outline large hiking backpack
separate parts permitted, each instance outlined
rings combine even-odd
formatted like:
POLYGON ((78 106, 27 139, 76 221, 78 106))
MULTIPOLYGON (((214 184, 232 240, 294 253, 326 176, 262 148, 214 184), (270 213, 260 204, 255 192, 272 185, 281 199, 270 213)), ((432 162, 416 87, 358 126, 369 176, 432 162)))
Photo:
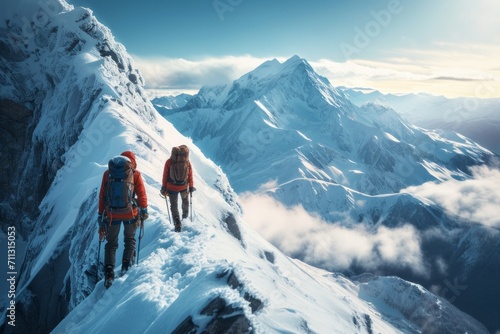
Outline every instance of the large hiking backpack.
POLYGON ((132 167, 132 162, 127 157, 121 156, 116 156, 109 161, 108 166, 108 181, 106 187, 104 202, 105 204, 105 210, 110 214, 121 214, 132 213, 134 206, 136 206, 134 198, 134 171, 132 167))
POLYGON ((189 167, 189 149, 185 144, 180 146, 172 148, 171 157, 170 159, 171 161, 169 176, 169 180, 171 184, 178 185, 185 185, 188 183, 189 167))

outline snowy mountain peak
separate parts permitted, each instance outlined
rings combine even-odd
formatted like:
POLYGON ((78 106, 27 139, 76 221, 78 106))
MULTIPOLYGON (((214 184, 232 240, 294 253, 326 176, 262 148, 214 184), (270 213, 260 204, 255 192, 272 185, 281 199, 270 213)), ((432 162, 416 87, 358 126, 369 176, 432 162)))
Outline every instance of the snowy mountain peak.
POLYGON ((282 64, 283 70, 283 71, 287 71, 294 72, 298 70, 301 70, 311 74, 315 73, 311 66, 306 59, 300 57, 296 55, 294 55, 288 59, 282 64))
POLYGON ((298 80, 302 82, 308 78, 314 81, 318 80, 323 81, 327 80, 316 73, 307 60, 296 55, 281 63, 275 59, 265 62, 257 68, 246 74, 234 82, 240 82, 250 78, 254 80, 263 79, 266 77, 272 77, 273 80, 286 84, 286 80, 298 80))
POLYGON ((293 55, 285 61, 285 65, 287 63, 293 63, 302 62, 307 63, 307 60, 305 58, 301 58, 301 57, 297 55, 293 55))
MULTIPOLYGON (((264 62, 253 70, 246 74, 241 77, 245 78, 249 76, 254 79, 261 79, 267 76, 270 76, 278 74, 284 75, 283 71, 284 72, 293 72, 297 68, 304 65, 312 69, 309 64, 306 60, 295 55, 285 61, 281 62, 275 58, 264 62)), ((236 80, 237 81, 241 80, 241 78, 236 80)))
MULTIPOLYGON (((281 62, 280 62, 275 58, 271 60, 269 60, 264 62, 253 70, 251 71, 252 75, 252 77, 261 78, 277 73, 281 67, 281 62)), ((249 73, 246 74, 242 76, 248 76, 249 73)))
POLYGON ((48 1, 26 0, 22 0, 18 1, 2 1, 2 10, 0 13, 0 21, 2 26, 4 23, 16 25, 20 23, 26 24, 31 18, 32 22, 32 25, 25 25, 24 27, 27 33, 31 34, 36 31, 37 26, 43 25, 49 19, 61 13, 69 11, 73 9, 73 7, 63 0, 48 1))
POLYGON ((297 56, 294 56, 282 63, 275 59, 265 62, 253 70, 228 85, 212 87, 203 87, 183 109, 204 108, 221 108, 227 110, 233 110, 253 101, 259 101, 265 105, 271 100, 278 99, 285 99, 288 104, 292 104, 297 100, 303 101, 309 105, 317 105, 323 103, 336 106, 342 105, 346 106, 345 110, 349 110, 350 102, 329 83, 327 79, 318 75, 306 60, 297 56))

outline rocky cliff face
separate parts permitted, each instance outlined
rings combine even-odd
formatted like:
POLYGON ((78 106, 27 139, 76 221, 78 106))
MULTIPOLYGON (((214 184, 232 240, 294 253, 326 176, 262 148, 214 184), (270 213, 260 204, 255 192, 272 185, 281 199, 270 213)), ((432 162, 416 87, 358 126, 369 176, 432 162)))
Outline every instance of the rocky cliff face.
MULTIPOLYGON (((90 134, 84 130, 109 103, 122 104, 131 99, 146 101, 140 87, 142 79, 123 47, 115 42, 109 30, 99 24, 87 9, 74 9, 63 1, 43 2, 10 3, 1 15, 13 14, 3 20, 0 32, 0 70, 2 74, 0 81, 0 112, 2 145, 0 149, 2 160, 2 189, 0 215, 3 230, 14 224, 19 239, 27 242, 28 248, 25 259, 17 259, 22 265, 18 286, 20 291, 17 303, 19 328, 33 332, 51 330, 67 312, 69 305, 78 303, 89 291, 71 294, 72 277, 66 275, 72 263, 70 250, 72 241, 65 236, 46 265, 41 268, 36 264, 52 234, 51 228, 62 223, 51 213, 53 209, 43 203, 61 168, 70 162, 74 165, 81 164, 87 155, 102 141, 107 131, 105 122, 90 134), (117 84, 113 87, 107 82, 110 78, 117 84), (47 282, 53 282, 49 290, 47 282)), ((89 232, 86 228, 75 229, 71 233, 80 235, 83 247, 88 246, 91 239, 85 234, 89 232)), ((82 219, 75 226, 93 226, 88 217, 82 219)), ((152 117, 154 110, 145 111, 145 118, 152 117)), ((87 209, 96 209, 88 204, 87 209)))
MULTIPOLYGON (((20 104, 8 99, 0 100, 0 137, 3 144, 0 148, 0 155, 4 162, 1 167, 2 175, 10 177, 3 177, 1 183, 3 191, 0 200, 2 203, 0 210, 0 219, 5 222, 10 221, 17 220, 16 213, 25 212, 30 219, 36 217, 36 210, 33 210, 33 204, 39 203, 40 198, 31 205, 25 202, 28 198, 18 195, 20 191, 26 190, 26 187, 19 186, 22 176, 22 169, 16 167, 23 166, 27 159, 25 149, 31 146, 30 138, 33 130, 33 111, 20 104)), ((21 228, 20 233, 26 236, 28 232, 21 228)))

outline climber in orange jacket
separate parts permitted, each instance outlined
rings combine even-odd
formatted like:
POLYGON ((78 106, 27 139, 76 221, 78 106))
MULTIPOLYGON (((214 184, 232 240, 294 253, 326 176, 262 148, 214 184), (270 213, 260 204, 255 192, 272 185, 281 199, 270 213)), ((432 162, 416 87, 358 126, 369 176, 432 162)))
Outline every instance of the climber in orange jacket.
POLYGON ((122 259, 122 272, 127 271, 130 265, 134 263, 136 245, 135 234, 140 221, 143 221, 148 218, 148 214, 147 210, 148 202, 143 180, 141 174, 137 169, 136 159, 134 153, 130 151, 125 151, 119 156, 112 158, 109 163, 109 168, 103 173, 99 196, 98 217, 99 227, 99 233, 102 239, 105 237, 107 242, 105 246, 105 284, 107 288, 114 280, 115 257, 118 246, 118 240, 121 223, 124 227, 124 242, 125 246, 122 259))

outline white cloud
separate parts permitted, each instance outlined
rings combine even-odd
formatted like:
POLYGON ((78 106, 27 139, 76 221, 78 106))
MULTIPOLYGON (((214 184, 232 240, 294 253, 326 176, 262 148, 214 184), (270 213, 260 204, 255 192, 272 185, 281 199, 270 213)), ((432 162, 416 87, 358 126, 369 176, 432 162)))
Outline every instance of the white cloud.
POLYGON ((476 1, 472 3, 467 0, 455 0, 454 4, 457 10, 453 11, 458 26, 466 32, 470 31, 480 37, 486 37, 493 41, 498 41, 498 34, 494 33, 500 29, 500 22, 498 19, 498 14, 500 11, 500 3, 496 0, 486 0, 476 1))
POLYGON ((500 171, 497 169, 492 169, 485 166, 472 168, 473 175, 472 179, 461 181, 451 180, 440 183, 429 182, 422 185, 408 188, 402 191, 428 199, 445 208, 448 213, 461 217, 463 219, 491 227, 500 228, 500 171))
MULTIPOLYGON (((422 50, 410 49, 389 50, 387 58, 378 60, 360 59, 351 59, 346 62, 338 62, 328 59, 308 60, 313 68, 321 75, 327 77, 334 86, 362 87, 376 89, 386 93, 415 93, 424 92, 436 95, 487 98, 500 97, 500 64, 497 56, 500 52, 500 45, 458 44, 442 42, 435 45, 434 49, 422 50)), ((195 60, 164 58, 160 57, 156 58, 133 57, 146 82, 146 89, 167 89, 193 93, 205 85, 213 85, 229 83, 252 70, 264 62, 273 58, 283 61, 283 57, 260 58, 246 55, 244 56, 228 56, 217 58, 212 57, 195 60)))
POLYGON ((416 274, 425 275, 425 267, 423 262, 419 236, 415 228, 409 225, 391 229, 383 226, 371 231, 359 224, 353 223, 348 227, 324 222, 319 218, 310 214, 301 206, 289 208, 268 196, 245 194, 240 199, 245 211, 244 218, 249 224, 265 238, 289 256, 296 257, 310 264, 330 270, 344 270, 354 263, 362 266, 367 270, 374 270, 388 264, 394 265, 411 270, 416 274))
POLYGON ((188 60, 180 58, 175 59, 162 57, 148 58, 132 55, 135 62, 146 82, 146 88, 155 89, 171 89, 198 90, 205 85, 216 85, 229 83, 246 73, 252 70, 268 59, 258 58, 250 56, 229 56, 218 58, 206 58, 198 60, 188 60))
POLYGON ((259 192, 264 191, 270 190, 275 188, 278 186, 278 182, 277 179, 272 179, 274 180, 269 180, 269 181, 265 183, 260 185, 257 191, 259 192))
POLYGON ((386 93, 416 93, 423 92, 450 97, 466 97, 489 98, 500 97, 500 64, 496 56, 500 51, 500 46, 494 45, 468 44, 458 44, 441 42, 435 44, 435 48, 426 50, 421 49, 391 50, 386 53, 391 55, 384 59, 375 60, 363 59, 352 59, 344 63, 339 63, 326 59, 310 63, 319 73, 327 77, 334 86, 363 87, 376 89, 386 93))

